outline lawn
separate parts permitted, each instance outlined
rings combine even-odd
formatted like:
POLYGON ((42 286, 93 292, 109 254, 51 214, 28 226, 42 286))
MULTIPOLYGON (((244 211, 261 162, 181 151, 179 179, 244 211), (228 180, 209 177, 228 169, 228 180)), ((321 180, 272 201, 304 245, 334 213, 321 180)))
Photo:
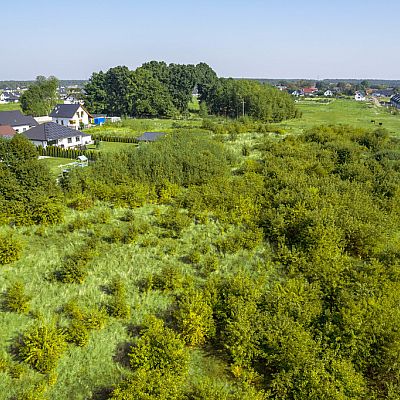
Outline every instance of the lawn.
POLYGON ((7 103, 5 104, 0 104, 0 112, 3 111, 7 111, 18 110, 22 109, 20 107, 20 103, 7 103))
POLYGON ((149 131, 156 132, 160 131, 165 132, 170 132, 175 129, 184 128, 192 129, 201 126, 202 120, 200 119, 135 119, 124 119, 120 122, 107 124, 100 126, 87 129, 84 131, 89 134, 108 134, 111 136, 118 136, 137 137, 141 136, 144 132, 149 131))
POLYGON ((73 162, 76 160, 66 158, 50 157, 46 157, 48 158, 43 158, 39 161, 44 164, 47 165, 50 170, 52 174, 58 176, 62 170, 60 166, 68 164, 73 162))

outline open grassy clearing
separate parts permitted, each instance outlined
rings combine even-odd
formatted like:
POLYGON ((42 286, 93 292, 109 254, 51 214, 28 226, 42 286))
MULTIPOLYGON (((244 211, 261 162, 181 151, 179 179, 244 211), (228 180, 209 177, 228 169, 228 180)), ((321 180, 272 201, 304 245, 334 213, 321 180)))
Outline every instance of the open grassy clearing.
POLYGON ((18 110, 22 109, 20 107, 20 103, 7 103, 5 104, 0 104, 0 112, 3 111, 7 111, 18 110))

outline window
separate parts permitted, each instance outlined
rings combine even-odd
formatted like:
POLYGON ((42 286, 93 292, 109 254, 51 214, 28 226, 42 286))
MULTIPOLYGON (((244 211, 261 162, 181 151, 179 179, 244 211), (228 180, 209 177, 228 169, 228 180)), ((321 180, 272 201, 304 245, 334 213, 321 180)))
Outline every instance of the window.
POLYGON ((68 143, 72 143, 72 138, 69 138, 67 139, 68 143))
POLYGON ((64 121, 62 119, 61 121, 61 125, 64 125, 64 121))
POLYGON ((28 128, 23 128, 23 132, 25 132, 27 129, 28 128))
POLYGON ((71 125, 75 125, 76 121, 74 120, 69 120, 69 124, 71 125))
POLYGON ((80 140, 80 136, 76 136, 76 142, 79 142, 80 140))

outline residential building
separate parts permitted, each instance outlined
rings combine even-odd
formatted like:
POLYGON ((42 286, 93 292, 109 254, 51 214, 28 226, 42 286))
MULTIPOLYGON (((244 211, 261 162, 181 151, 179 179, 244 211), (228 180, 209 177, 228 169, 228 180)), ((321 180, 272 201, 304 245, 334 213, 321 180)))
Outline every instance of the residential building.
POLYGON ((53 122, 49 122, 37 126, 25 132, 23 134, 37 146, 47 147, 48 146, 57 146, 63 148, 80 148, 93 143, 91 135, 84 133, 68 127, 57 124, 53 122))
POLYGON ((328 90, 325 91, 324 94, 325 97, 331 97, 333 96, 333 92, 332 91, 328 89, 328 90))
POLYGON ((26 131, 31 128, 38 125, 38 124, 32 116, 27 116, 23 115, 21 111, 17 110, 7 111, 0 112, 0 125, 8 125, 12 127, 17 133, 21 133, 26 131))
POLYGON ((396 107, 394 108, 400 109, 400 94, 397 94, 393 96, 390 100, 390 102, 391 106, 396 107))
POLYGON ((52 117, 52 122, 64 126, 77 130, 86 127, 89 123, 89 118, 93 117, 85 110, 81 104, 57 104, 53 110, 50 114, 50 117, 52 117))
POLYGON ((4 138, 9 139, 16 135, 16 131, 9 125, 0 125, 0 138, 4 138))
POLYGON ((356 92, 354 97, 356 101, 365 101, 366 99, 365 94, 362 92, 358 91, 356 92))

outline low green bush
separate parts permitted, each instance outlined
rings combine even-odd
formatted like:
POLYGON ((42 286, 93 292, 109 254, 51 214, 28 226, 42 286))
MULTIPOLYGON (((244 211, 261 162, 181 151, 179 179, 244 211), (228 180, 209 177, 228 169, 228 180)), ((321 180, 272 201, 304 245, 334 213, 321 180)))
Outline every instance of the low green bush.
POLYGON ((16 239, 9 235, 0 235, 0 265, 8 264, 18 260, 20 258, 22 250, 22 245, 20 241, 16 239))
POLYGON ((23 313, 27 313, 29 310, 29 302, 31 298, 25 292, 24 286, 22 282, 15 282, 7 289, 3 297, 3 308, 8 311, 23 313))
POLYGON ((36 324, 27 329, 18 340, 16 344, 16 350, 19 358, 41 373, 47 373, 55 368, 59 359, 65 351, 67 346, 63 331, 53 325, 36 324))

